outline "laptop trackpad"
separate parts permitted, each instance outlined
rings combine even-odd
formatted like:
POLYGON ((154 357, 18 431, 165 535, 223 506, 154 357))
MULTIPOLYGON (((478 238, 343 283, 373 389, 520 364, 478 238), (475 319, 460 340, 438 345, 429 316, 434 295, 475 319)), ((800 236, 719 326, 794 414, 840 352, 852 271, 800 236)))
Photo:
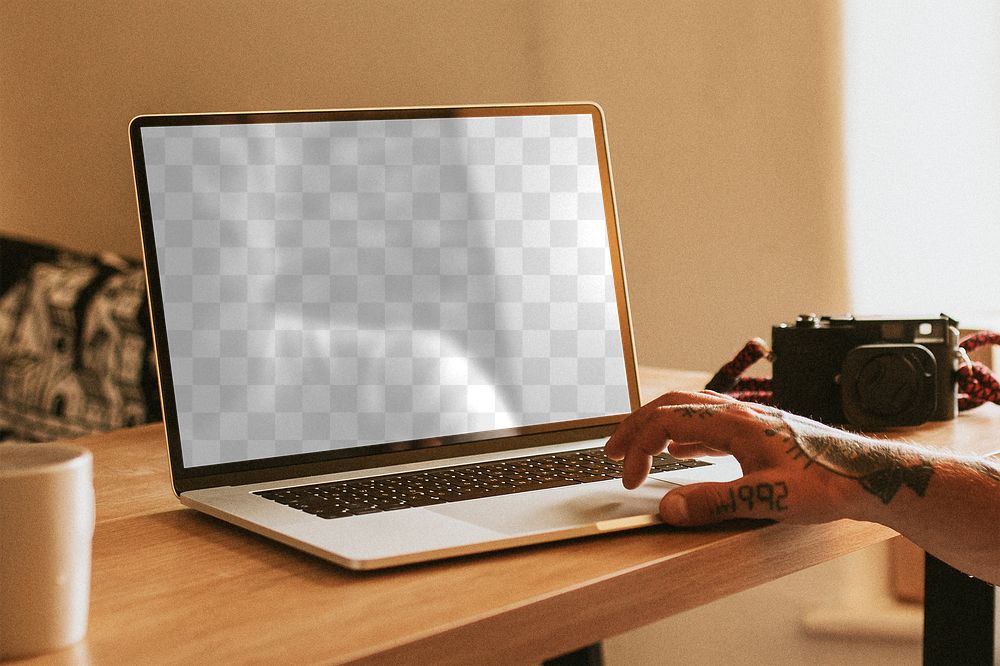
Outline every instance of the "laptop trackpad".
POLYGON ((584 526, 602 522, 638 516, 656 516, 659 502, 673 484, 650 480, 634 491, 625 490, 618 479, 595 483, 590 483, 441 505, 425 508, 433 512, 507 534, 525 534, 584 526))

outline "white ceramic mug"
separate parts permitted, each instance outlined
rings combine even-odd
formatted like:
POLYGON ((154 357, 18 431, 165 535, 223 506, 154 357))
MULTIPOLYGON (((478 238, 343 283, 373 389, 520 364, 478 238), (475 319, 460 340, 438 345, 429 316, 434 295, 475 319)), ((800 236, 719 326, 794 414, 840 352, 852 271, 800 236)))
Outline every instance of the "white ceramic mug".
POLYGON ((61 648, 79 641, 86 634, 89 603, 92 537, 95 523, 95 505, 92 475, 92 455, 87 449, 71 444, 7 444, 0 444, 0 659, 35 654, 61 648))

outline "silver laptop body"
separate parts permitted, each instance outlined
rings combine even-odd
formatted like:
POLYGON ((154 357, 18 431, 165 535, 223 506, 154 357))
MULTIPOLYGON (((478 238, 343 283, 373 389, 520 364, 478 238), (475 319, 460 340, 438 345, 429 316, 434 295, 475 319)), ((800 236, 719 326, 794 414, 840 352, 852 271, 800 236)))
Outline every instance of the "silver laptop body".
POLYGON ((610 479, 495 496, 330 517, 273 499, 280 488, 343 487, 334 482, 419 473, 601 447, 618 422, 640 402, 603 114, 597 105, 577 104, 140 116, 129 127, 162 402, 174 491, 183 504, 352 569, 370 569, 656 524, 658 500, 675 484, 737 478, 740 468, 733 458, 655 475, 635 492, 610 479))

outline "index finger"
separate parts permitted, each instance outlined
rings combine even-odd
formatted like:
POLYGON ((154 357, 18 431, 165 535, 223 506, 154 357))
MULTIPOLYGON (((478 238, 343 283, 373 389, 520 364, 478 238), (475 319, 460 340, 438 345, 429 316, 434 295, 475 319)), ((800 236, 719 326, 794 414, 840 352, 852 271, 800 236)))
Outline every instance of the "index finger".
MULTIPOLYGON (((734 399, 720 394, 700 392, 668 392, 639 408, 620 423, 605 445, 605 455, 614 460, 621 460, 629 449, 633 447, 637 437, 648 426, 651 419, 660 407, 675 405, 690 405, 693 411, 697 411, 699 405, 720 405, 736 403, 734 399)), ((649 444, 643 450, 650 454, 658 453, 655 445, 649 444)), ((664 443, 666 439, 679 439, 679 437, 665 436, 659 442, 664 443)))
POLYGON ((723 453, 735 453, 739 459, 745 458, 746 448, 738 448, 741 443, 750 441, 760 430, 760 423, 766 416, 738 401, 656 406, 632 416, 633 422, 615 442, 615 447, 623 447, 624 451, 619 459, 624 458, 623 469, 623 483, 626 488, 635 488, 644 481, 650 470, 652 454, 662 449, 668 440, 684 442, 697 442, 723 453))

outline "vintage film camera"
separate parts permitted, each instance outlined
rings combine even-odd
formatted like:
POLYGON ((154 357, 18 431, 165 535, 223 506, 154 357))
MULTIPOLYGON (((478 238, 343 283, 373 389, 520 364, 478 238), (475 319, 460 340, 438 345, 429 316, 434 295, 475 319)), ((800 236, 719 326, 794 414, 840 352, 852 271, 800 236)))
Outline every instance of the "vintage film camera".
POLYGON ((868 430, 917 425, 930 420, 951 420, 959 411, 956 376, 960 355, 957 322, 943 314, 935 317, 898 319, 887 319, 801 315, 794 324, 780 324, 772 328, 773 394, 775 404, 785 410, 832 424, 847 424, 868 430))

